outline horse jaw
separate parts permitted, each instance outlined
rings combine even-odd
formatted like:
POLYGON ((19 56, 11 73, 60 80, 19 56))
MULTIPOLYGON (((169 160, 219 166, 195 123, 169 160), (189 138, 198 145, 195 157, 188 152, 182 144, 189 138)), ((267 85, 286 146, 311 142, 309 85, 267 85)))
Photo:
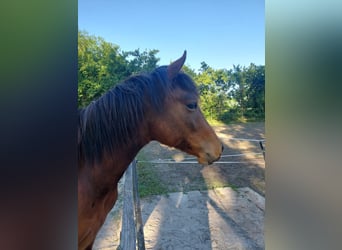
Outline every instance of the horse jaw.
POLYGON ((213 136, 212 140, 208 141, 209 140, 199 142, 195 142, 197 141, 193 139, 191 144, 188 140, 183 140, 179 143, 175 145, 171 145, 174 147, 182 151, 192 155, 196 156, 197 158, 198 163, 204 165, 210 165, 214 162, 220 159, 223 150, 223 146, 222 144, 217 137, 215 133, 213 136))

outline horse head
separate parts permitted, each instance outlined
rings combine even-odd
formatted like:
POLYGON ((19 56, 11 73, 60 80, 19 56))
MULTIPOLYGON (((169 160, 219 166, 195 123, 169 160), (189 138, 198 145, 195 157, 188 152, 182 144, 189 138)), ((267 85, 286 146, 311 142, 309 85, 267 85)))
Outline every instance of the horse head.
POLYGON ((199 96, 195 85, 191 78, 181 70, 186 58, 186 50, 182 57, 169 65, 164 67, 164 71, 166 70, 167 83, 170 87, 171 93, 165 97, 162 111, 157 115, 153 115, 149 125, 149 129, 152 139, 160 142, 169 146, 174 147, 197 157, 200 164, 210 164, 219 159, 223 149, 222 144, 213 130, 204 117, 199 106, 199 96))

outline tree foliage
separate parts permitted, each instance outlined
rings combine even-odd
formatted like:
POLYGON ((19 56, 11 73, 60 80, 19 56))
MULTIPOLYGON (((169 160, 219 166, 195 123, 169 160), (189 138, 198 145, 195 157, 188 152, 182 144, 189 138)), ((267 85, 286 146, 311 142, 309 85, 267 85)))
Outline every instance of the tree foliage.
MULTIPOLYGON (((196 83, 200 94, 200 104, 204 115, 208 118, 229 122, 244 119, 253 120, 258 119, 264 119, 265 113, 265 69, 264 65, 258 66, 252 63, 247 67, 243 67, 239 65, 233 65, 233 69, 214 69, 204 62, 201 62, 201 67, 197 72, 188 65, 183 66, 183 71, 191 76, 196 83)), ((85 32, 79 32, 78 37, 78 55, 79 59, 78 70, 78 102, 80 107, 84 106, 100 96, 118 83, 131 75, 143 72, 150 72, 158 66, 159 59, 157 55, 159 51, 155 49, 142 51, 139 49, 132 51, 121 51, 119 46, 106 42, 103 38, 92 36, 85 32)))
POLYGON ((143 72, 149 72, 153 71, 156 67, 159 60, 160 59, 156 57, 156 55, 159 51, 154 49, 154 50, 140 52, 140 48, 133 51, 123 52, 124 57, 129 60, 128 63, 128 67, 132 75, 133 74, 137 74, 143 72))
POLYGON ((78 103, 80 107, 88 105, 92 100, 96 99, 115 85, 131 75, 143 72, 147 72, 152 70, 156 67, 159 60, 156 56, 159 50, 153 50, 140 52, 139 50, 125 52, 120 50, 120 47, 111 43, 106 42, 103 38, 92 36, 82 30, 78 34, 78 103))
POLYGON ((242 67, 238 65, 229 70, 225 69, 220 69, 216 70, 212 68, 206 63, 202 62, 198 73, 194 78, 197 83, 200 92, 201 104, 202 110, 206 117, 227 122, 243 119, 255 120, 264 119, 264 115, 265 111, 264 107, 265 99, 265 83, 264 66, 257 66, 251 63, 248 67, 242 67))

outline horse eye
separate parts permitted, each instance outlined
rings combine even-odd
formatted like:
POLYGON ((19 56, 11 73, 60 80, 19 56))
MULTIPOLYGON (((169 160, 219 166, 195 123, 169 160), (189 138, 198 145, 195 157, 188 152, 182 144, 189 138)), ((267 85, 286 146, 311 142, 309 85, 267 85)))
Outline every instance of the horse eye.
POLYGON ((189 110, 195 110, 197 107, 197 103, 190 103, 186 105, 189 110))

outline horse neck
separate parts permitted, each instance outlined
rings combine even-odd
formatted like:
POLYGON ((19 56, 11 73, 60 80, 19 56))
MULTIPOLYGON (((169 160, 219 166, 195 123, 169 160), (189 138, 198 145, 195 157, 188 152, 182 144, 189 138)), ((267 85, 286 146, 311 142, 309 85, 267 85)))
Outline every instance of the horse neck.
MULTIPOLYGON (((111 116, 113 120, 105 120, 107 117, 99 117, 101 109, 107 107, 101 98, 108 98, 112 94, 119 99, 113 99, 114 102, 123 98, 120 93, 121 89, 114 89, 114 92, 102 97, 96 102, 84 109, 81 115, 81 127, 85 132, 88 124, 94 124, 90 127, 94 130, 90 134, 99 134, 96 140, 99 144, 100 148, 96 153, 100 152, 98 156, 95 164, 91 161, 84 164, 89 166, 88 169, 92 169, 93 174, 89 173, 85 175, 93 176, 93 181, 106 185, 116 183, 117 183, 129 165, 142 147, 147 144, 150 140, 148 125, 150 116, 137 119, 138 115, 135 116, 132 120, 120 120, 125 118, 124 110, 118 110, 114 113, 111 116), (108 124, 113 124, 113 126, 108 126, 108 124), (105 140, 106 145, 102 144, 105 140), (100 131, 95 131, 94 127, 98 130, 100 131), (132 126, 128 128, 128 130, 126 126, 132 126)), ((132 108, 126 107, 126 109, 132 113, 133 118, 136 113, 140 113, 139 109, 135 110, 136 105, 132 108)), ((91 153, 88 147, 87 154, 91 153)), ((148 110, 146 107, 142 109, 148 110)), ((88 172, 86 169, 82 171, 88 172)), ((84 161, 87 161, 86 156, 84 161)))
POLYGON ((143 146, 141 143, 136 143, 138 144, 133 144, 122 148, 114 153, 108 157, 104 157, 108 160, 105 164, 107 169, 111 172, 113 172, 115 177, 119 177, 118 181, 121 177, 132 161, 133 161, 137 154, 143 146))
POLYGON ((149 139, 145 135, 146 133, 143 128, 140 128, 141 131, 137 137, 128 144, 123 146, 119 149, 117 149, 113 152, 109 153, 105 153, 102 162, 95 165, 95 182, 100 183, 104 185, 116 185, 122 176, 129 165, 134 159, 141 148, 149 142, 149 139))

